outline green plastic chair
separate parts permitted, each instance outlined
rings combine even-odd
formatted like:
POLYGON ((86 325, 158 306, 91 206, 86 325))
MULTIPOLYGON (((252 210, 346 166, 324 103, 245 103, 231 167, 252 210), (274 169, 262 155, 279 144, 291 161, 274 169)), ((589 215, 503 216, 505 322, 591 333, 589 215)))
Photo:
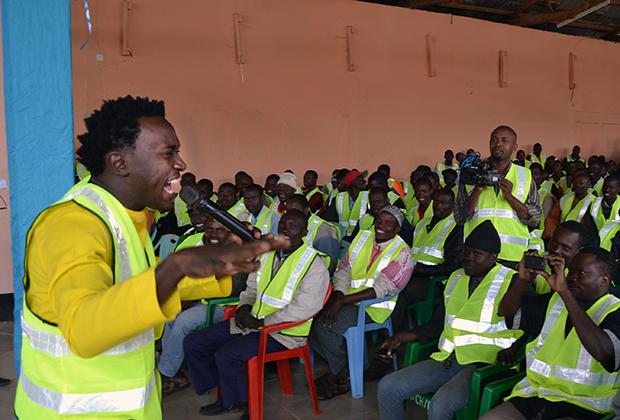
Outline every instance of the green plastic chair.
POLYGON ((520 372, 513 376, 504 378, 493 382, 486 385, 482 393, 482 396, 480 401, 479 416, 481 417, 493 408, 500 404, 503 398, 507 396, 518 382, 525 376, 525 372, 520 372))
POLYGON ((225 298, 218 298, 206 300, 207 299, 201 299, 201 303, 207 306, 206 317, 205 322, 198 327, 197 330, 203 329, 209 326, 213 323, 213 319, 215 311, 218 306, 228 306, 237 305, 239 302, 239 297, 227 297, 225 298))
POLYGON ((446 276, 430 277, 426 298, 424 300, 408 305, 408 316, 410 328, 413 328, 411 316, 411 311, 415 310, 417 322, 417 325, 422 325, 427 323, 431 320, 433 311, 435 307, 444 297, 440 294, 436 296, 436 291, 437 287, 440 282, 444 282, 449 278, 446 276))

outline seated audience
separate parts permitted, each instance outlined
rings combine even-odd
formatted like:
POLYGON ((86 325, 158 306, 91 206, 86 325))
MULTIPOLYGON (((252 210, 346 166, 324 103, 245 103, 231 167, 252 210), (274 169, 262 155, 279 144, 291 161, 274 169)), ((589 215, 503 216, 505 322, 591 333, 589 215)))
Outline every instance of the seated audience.
POLYGON ((591 192, 600 198, 601 194, 604 180, 605 167, 604 163, 597 157, 588 165, 588 171, 590 178, 592 188, 591 192))
POLYGON ((339 192, 335 199, 323 214, 323 218, 328 221, 338 223, 344 236, 349 236, 355 229, 359 221, 368 210, 368 191, 365 190, 366 186, 362 173, 354 169, 348 172, 342 182, 342 186, 346 191, 339 192))
POLYGON ((571 154, 565 157, 564 160, 565 163, 576 162, 581 162, 585 165, 585 160, 581 158, 580 153, 581 151, 580 146, 576 145, 574 146, 573 146, 571 154))
POLYGON ((395 332, 400 332, 407 328, 408 306, 426 298, 430 277, 447 276, 460 267, 463 250, 463 225, 457 225, 453 215, 455 199, 451 190, 444 188, 435 193, 433 199, 433 214, 421 220, 415 228, 413 239, 412 253, 414 266, 412 276, 408 284, 399 295, 392 317, 392 324, 395 332))
POLYGON ((237 192, 237 199, 241 199, 244 188, 250 185, 254 184, 253 178, 249 174, 244 171, 240 171, 235 174, 234 180, 235 178, 235 185, 237 192))
MULTIPOLYGON (((177 225, 178 228, 190 227, 191 223, 188 212, 188 209, 186 204, 178 194, 174 200, 174 213, 176 217, 177 225)), ((196 187, 196 179, 195 175, 190 172, 185 172, 181 177, 181 182, 180 180, 181 187, 188 186, 196 187)))
POLYGON ((423 177, 415 181, 414 186, 413 184, 415 194, 416 202, 413 206, 408 217, 408 219, 414 227, 418 224, 418 222, 428 216, 432 216, 432 199, 434 191, 432 183, 425 175, 423 177))
POLYGON ((543 154, 542 153, 542 145, 539 143, 535 143, 533 147, 533 149, 532 154, 528 156, 528 158, 529 162, 533 163, 537 163, 541 165, 544 169, 547 160, 543 154))
POLYGON ((229 182, 222 183, 218 189, 217 197, 218 195, 218 204, 222 209, 230 212, 230 210, 237 202, 237 191, 235 185, 229 182))
POLYGON ((492 223, 487 220, 478 225, 465 240, 462 267, 452 274, 446 284, 444 303, 435 310, 432 321, 411 331, 400 332, 381 345, 386 357, 394 357, 396 351, 402 344, 417 340, 424 344, 439 337, 439 350, 432 354, 430 358, 385 376, 380 382, 378 388, 379 416, 384 420, 404 420, 404 403, 416 395, 433 392, 428 415, 429 419, 451 419, 458 410, 466 405, 469 397, 470 379, 473 371, 483 363, 495 363, 498 352, 511 347, 521 333, 507 328, 503 317, 498 315, 498 306, 507 289, 515 272, 499 264, 497 260, 501 245, 499 236, 492 223))
MULTIPOLYGON (((235 318, 228 321, 223 321, 189 335, 184 340, 185 357, 195 391, 200 395, 215 387, 220 387, 222 398, 201 408, 200 413, 207 416, 213 416, 228 412, 247 410, 247 391, 246 361, 257 355, 261 327, 286 322, 294 322, 309 319, 321 308, 329 283, 329 274, 321 254, 303 242, 306 233, 306 217, 299 211, 292 210, 281 217, 279 232, 290 240, 291 246, 281 252, 270 252, 261 257, 261 269, 249 275, 246 289, 241 295, 235 318)), ((276 352, 304 345, 311 328, 312 319, 301 325, 270 335, 267 342, 267 352, 276 352)))
POLYGON ((328 362, 329 371, 316 381, 317 394, 320 399, 329 399, 349 391, 349 386, 346 348, 343 335, 346 330, 357 323, 358 313, 357 303, 363 300, 395 296, 390 301, 374 304, 366 309, 367 319, 382 324, 390 315, 398 293, 403 289, 410 277, 412 268, 410 249, 397 234, 404 217, 401 211, 395 206, 387 206, 379 212, 376 218, 374 229, 361 231, 353 241, 333 278, 334 291, 328 303, 322 311, 313 326, 309 341, 311 348, 328 362))
POLYGON ((401 198, 400 194, 391 188, 389 186, 388 179, 384 173, 377 171, 370 175, 368 179, 367 186, 368 190, 376 187, 384 189, 387 193, 388 200, 390 204, 394 205, 402 209, 405 209, 405 205, 401 198))
POLYGON ((456 184, 458 176, 457 170, 451 169, 450 168, 443 171, 442 174, 444 182, 444 186, 449 189, 452 190, 455 196, 455 198, 458 193, 458 185, 456 184))
POLYGON ((595 224, 594 229, 600 232, 609 223, 620 220, 620 198, 618 194, 620 191, 620 173, 614 173, 605 178, 602 188, 600 196, 593 201, 590 210, 590 214, 595 224))

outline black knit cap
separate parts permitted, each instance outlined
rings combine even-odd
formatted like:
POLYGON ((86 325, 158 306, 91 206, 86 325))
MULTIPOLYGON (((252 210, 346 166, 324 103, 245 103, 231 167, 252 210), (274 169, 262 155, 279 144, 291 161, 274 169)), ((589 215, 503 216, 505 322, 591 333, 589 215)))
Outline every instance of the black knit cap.
POLYGON ((484 251, 496 255, 500 254, 501 242, 497 231, 490 220, 486 220, 479 224, 469 235, 466 239, 464 245, 467 247, 484 251))

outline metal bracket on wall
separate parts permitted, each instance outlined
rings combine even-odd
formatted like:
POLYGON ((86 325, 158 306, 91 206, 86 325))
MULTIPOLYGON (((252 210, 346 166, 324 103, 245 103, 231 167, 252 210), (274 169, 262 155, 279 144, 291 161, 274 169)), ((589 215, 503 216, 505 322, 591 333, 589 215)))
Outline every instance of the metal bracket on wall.
POLYGON ((243 54, 241 45, 240 26, 243 20, 242 16, 238 13, 234 13, 233 16, 234 38, 235 50, 236 60, 236 64, 240 65, 245 64, 245 58, 243 54))
POLYGON ((352 36, 354 32, 352 26, 348 25, 345 29, 346 29, 346 45, 347 65, 347 69, 349 72, 353 72, 356 70, 355 66, 353 62, 352 41, 352 36))
POLYGON ((505 78, 504 71, 504 59, 507 55, 507 52, 503 50, 499 50, 498 53, 498 84, 500 88, 504 88, 508 86, 507 85, 505 78))
POLYGON ((128 26, 129 12, 132 7, 130 1, 124 0, 122 6, 122 25, 121 32, 121 56, 133 56, 133 52, 131 48, 129 48, 128 41, 128 26))
POLYGON ((430 34, 426 34, 425 37, 426 53, 427 75, 430 79, 436 75, 434 69, 433 62, 432 57, 433 59, 432 42, 432 37, 430 34))
POLYGON ((574 62, 577 58, 575 54, 571 53, 569 53, 569 58, 568 79, 568 85, 570 90, 574 90, 576 86, 576 84, 574 78, 574 62))

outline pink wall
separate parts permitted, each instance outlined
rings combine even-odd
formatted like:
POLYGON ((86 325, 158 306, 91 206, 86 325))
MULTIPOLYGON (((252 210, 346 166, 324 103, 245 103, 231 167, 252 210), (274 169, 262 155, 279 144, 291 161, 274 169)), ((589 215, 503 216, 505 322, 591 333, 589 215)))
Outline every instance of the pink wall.
POLYGON ((594 152, 620 158, 620 45, 584 38, 566 36, 459 17, 376 5, 349 0, 188 0, 177 2, 161 0, 134 0, 129 22, 129 45, 134 52, 133 58, 120 56, 121 2, 90 1, 95 34, 84 51, 78 49, 87 36, 81 1, 72 1, 76 132, 83 132, 82 119, 104 99, 129 93, 163 98, 182 143, 182 153, 191 170, 218 183, 244 168, 262 183, 266 174, 291 168, 298 174, 313 166, 326 181, 332 168, 343 166, 374 169, 380 162, 390 162, 397 177, 406 177, 418 163, 435 163, 447 148, 473 147, 486 151, 489 133, 498 124, 509 124, 518 131, 520 145, 529 151, 533 143, 541 140, 546 153, 566 154, 575 142, 581 144, 584 156, 594 152), (244 20, 240 27, 242 51, 247 60, 242 69, 235 62, 233 13, 241 14, 244 20), (345 25, 353 25, 353 59, 357 71, 348 73, 345 50, 345 25), (432 36, 435 78, 426 77, 425 33, 432 36), (572 96, 568 88, 568 54, 575 53, 575 90, 572 96), (505 88, 498 88, 498 50, 505 50, 505 88), (103 61, 96 61, 96 54, 103 54, 103 61))

